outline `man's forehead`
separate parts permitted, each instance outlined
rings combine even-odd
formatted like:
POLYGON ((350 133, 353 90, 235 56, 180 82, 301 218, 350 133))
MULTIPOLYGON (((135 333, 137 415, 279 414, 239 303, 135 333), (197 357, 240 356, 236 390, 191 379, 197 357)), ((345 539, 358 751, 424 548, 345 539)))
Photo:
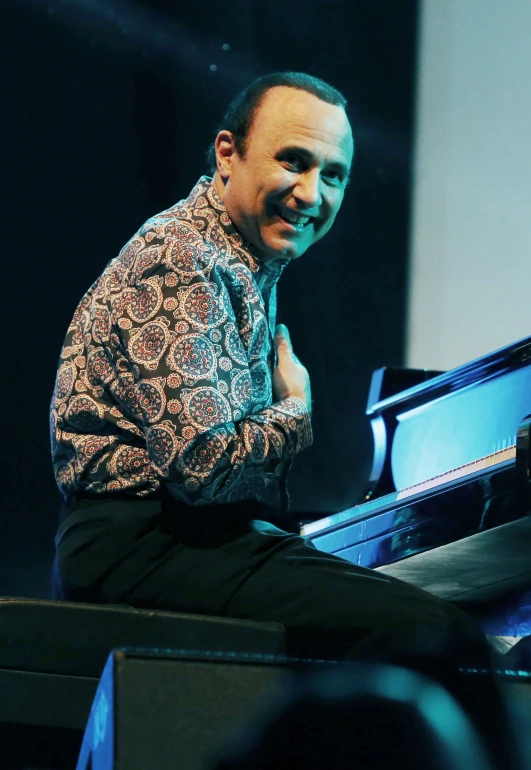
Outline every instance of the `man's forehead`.
POLYGON ((270 89, 265 95, 255 118, 253 129, 256 138, 276 144, 292 144, 297 141, 312 140, 335 145, 349 156, 352 146, 352 133, 348 119, 342 107, 332 105, 305 91, 282 86, 270 89))

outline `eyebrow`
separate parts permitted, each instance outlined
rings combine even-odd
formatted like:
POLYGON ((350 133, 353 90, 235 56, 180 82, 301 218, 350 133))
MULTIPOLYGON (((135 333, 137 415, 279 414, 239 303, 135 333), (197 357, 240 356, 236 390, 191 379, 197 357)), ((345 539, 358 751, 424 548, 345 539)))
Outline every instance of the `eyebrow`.
MULTIPOLYGON (((292 145, 281 148, 276 155, 281 155, 285 153, 292 153, 297 154, 308 161, 312 161, 314 157, 310 151, 297 145, 292 145)), ((327 163, 327 167, 332 168, 341 172, 344 174, 345 178, 348 178, 350 173, 351 167, 348 166, 340 161, 332 161, 327 163)))

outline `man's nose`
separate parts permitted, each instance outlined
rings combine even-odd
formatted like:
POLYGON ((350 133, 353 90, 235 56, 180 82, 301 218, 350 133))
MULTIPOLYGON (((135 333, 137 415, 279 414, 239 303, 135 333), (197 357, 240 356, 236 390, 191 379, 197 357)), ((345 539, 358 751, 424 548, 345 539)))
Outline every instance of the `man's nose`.
POLYGON ((316 208, 320 207, 322 202, 321 187, 321 178, 318 168, 299 175, 297 181, 296 185, 293 191, 294 196, 307 208, 316 208))

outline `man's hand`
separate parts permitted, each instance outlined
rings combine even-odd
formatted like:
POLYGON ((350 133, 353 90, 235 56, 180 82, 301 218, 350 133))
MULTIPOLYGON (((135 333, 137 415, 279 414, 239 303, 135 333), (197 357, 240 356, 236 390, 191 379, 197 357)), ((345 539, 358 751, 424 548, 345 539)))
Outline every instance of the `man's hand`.
POLYGON ((274 341, 277 349, 278 364, 272 376, 274 397, 278 401, 291 397, 299 398, 305 405, 307 409, 311 412, 311 393, 309 376, 306 369, 294 354, 288 330, 284 324, 276 325, 274 341))

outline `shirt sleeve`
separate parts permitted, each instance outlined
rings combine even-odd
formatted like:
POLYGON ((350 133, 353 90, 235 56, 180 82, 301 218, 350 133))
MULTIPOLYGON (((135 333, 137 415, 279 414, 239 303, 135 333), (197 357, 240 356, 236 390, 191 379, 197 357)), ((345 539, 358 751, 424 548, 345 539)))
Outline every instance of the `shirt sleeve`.
MULTIPOLYGON (((188 504, 203 505, 254 499, 276 508, 282 507, 280 488, 288 460, 312 443, 310 416, 303 402, 296 398, 288 398, 272 404, 271 375, 265 359, 269 334, 267 323, 246 294, 245 288, 224 264, 205 265, 196 254, 195 268, 184 276, 167 258, 149 275, 125 290, 111 310, 116 340, 122 354, 122 381, 129 394, 122 402, 128 409, 128 417, 143 430, 150 465, 174 496, 188 504)), ((168 255, 172 248, 171 238, 159 245, 168 255)))

